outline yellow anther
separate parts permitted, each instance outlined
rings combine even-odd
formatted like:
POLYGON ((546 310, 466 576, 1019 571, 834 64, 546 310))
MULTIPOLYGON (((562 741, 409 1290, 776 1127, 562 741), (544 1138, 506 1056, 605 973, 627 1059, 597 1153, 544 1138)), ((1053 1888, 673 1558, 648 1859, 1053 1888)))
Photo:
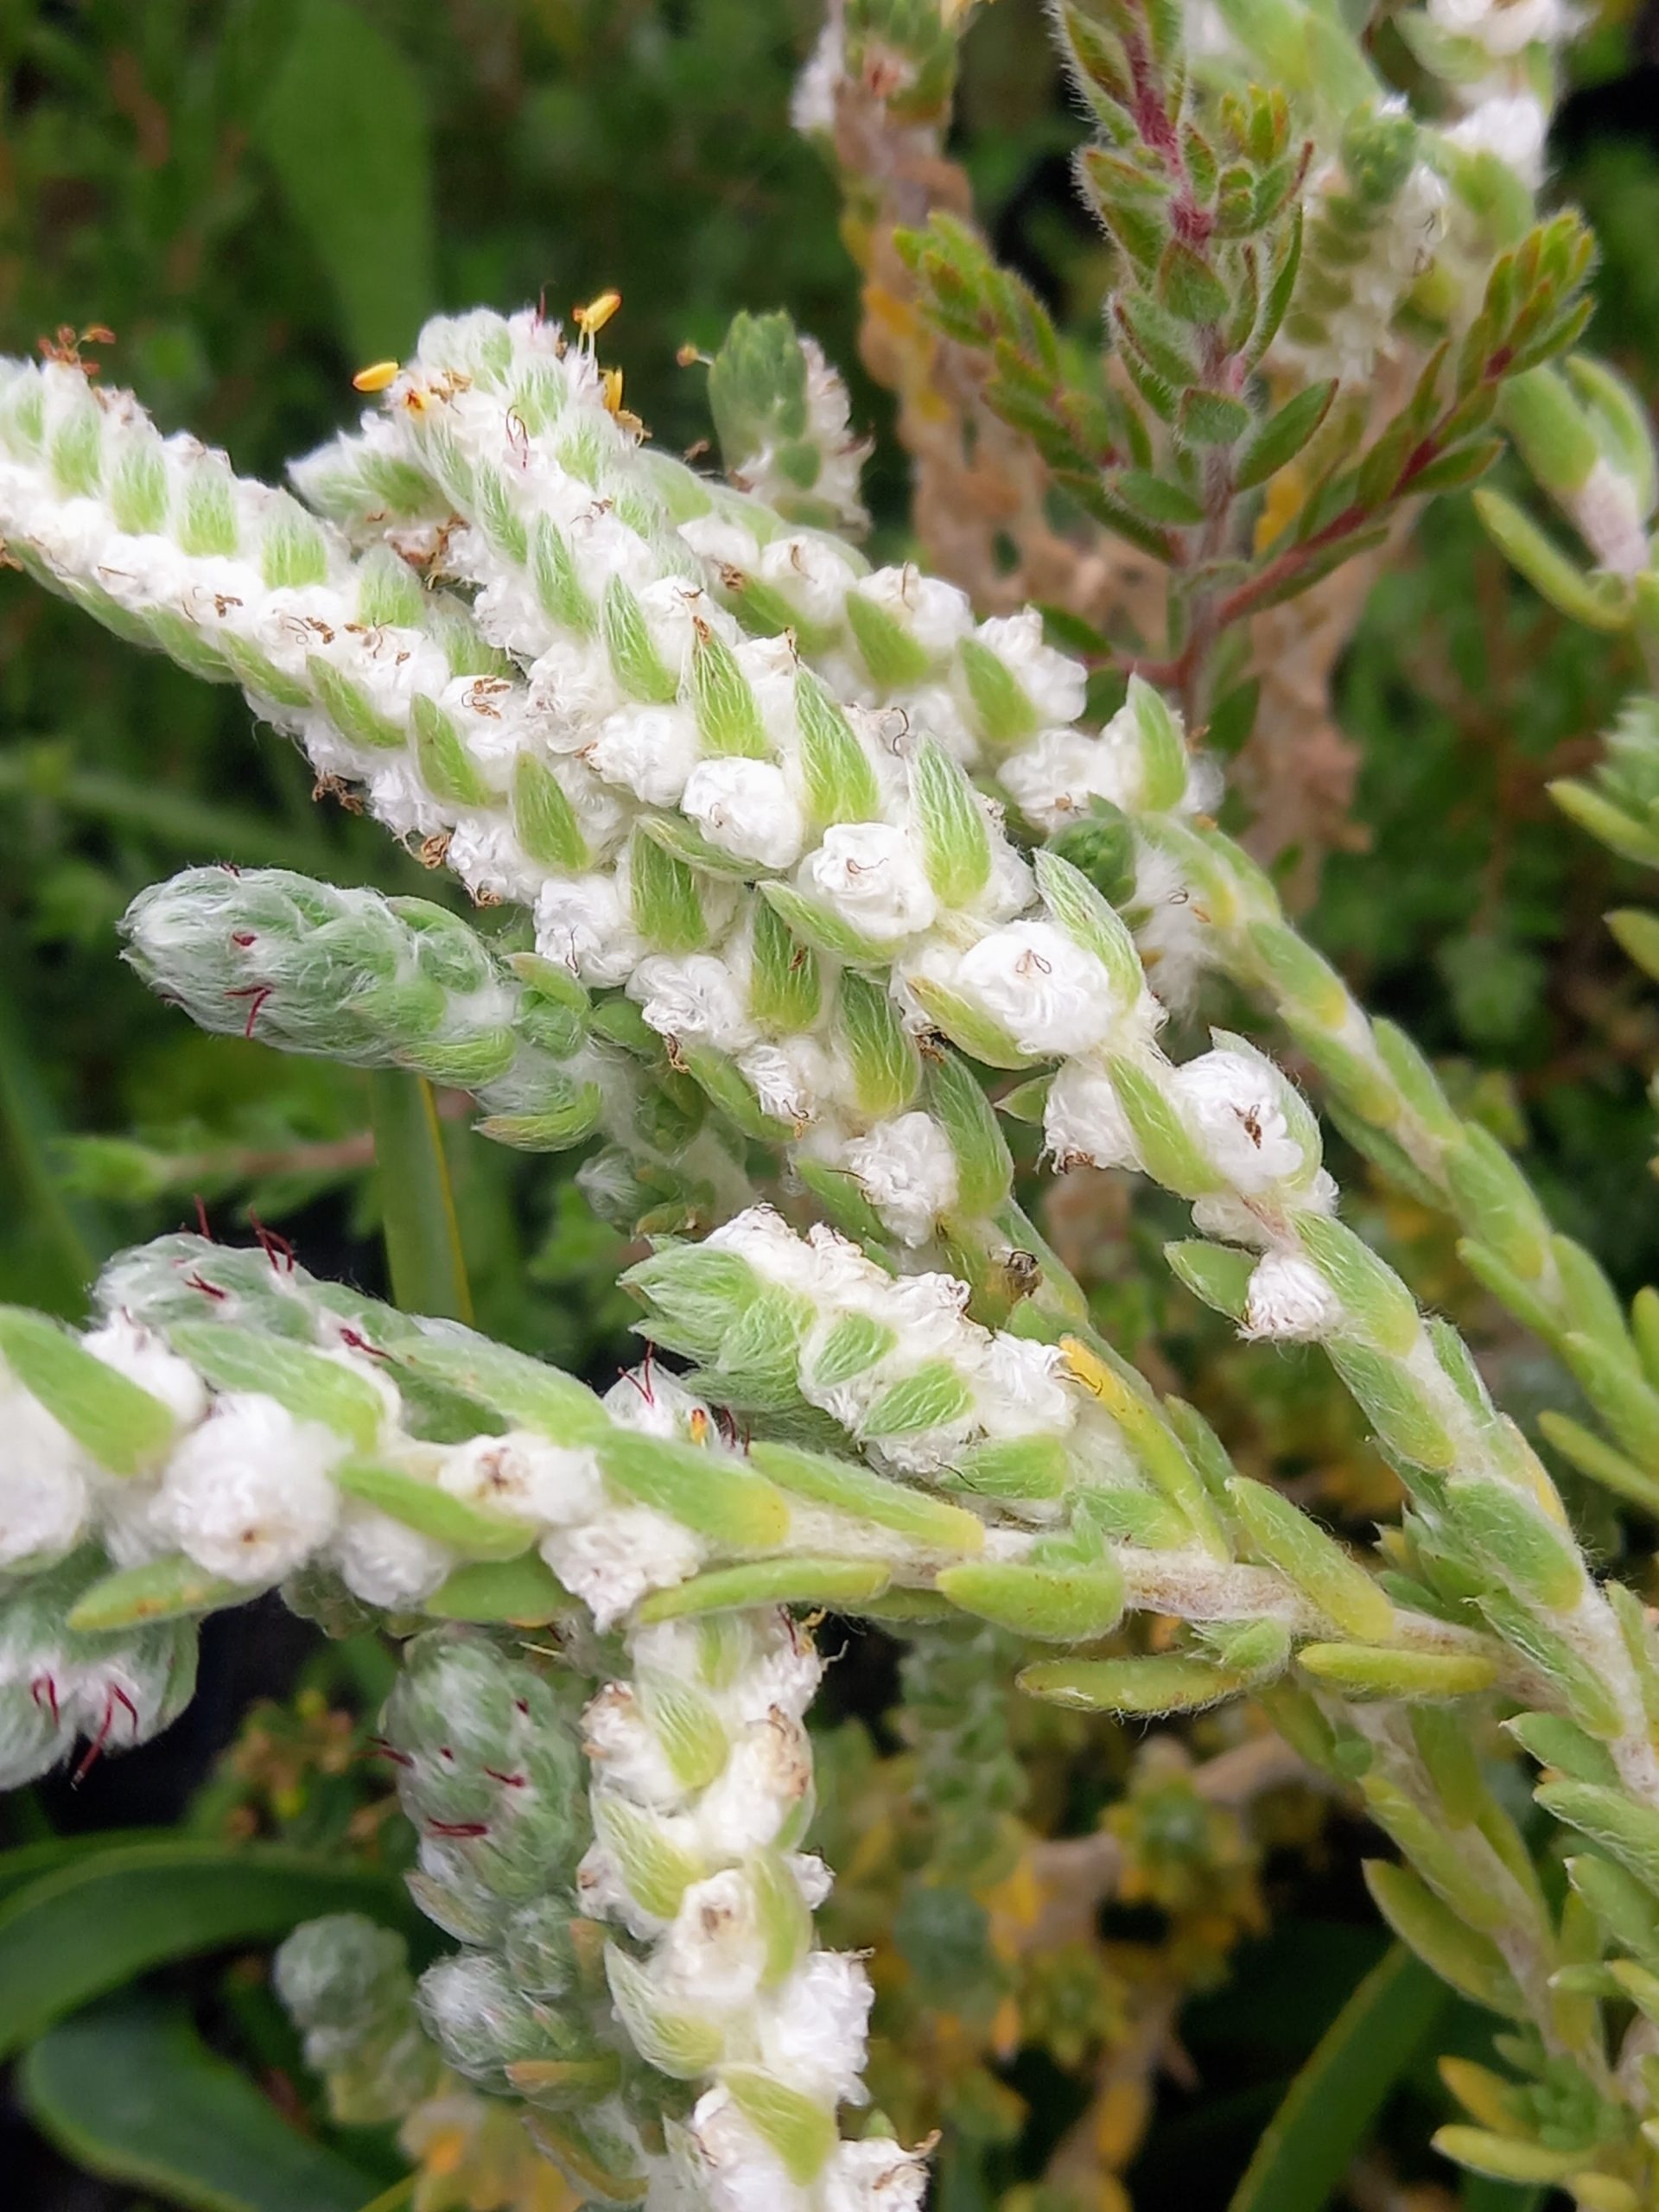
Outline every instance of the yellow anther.
POLYGON ((374 363, 358 372, 352 379, 354 389, 365 394, 378 393, 387 389, 399 372, 400 364, 392 359, 374 363))
POLYGON ((574 310, 574 321, 583 335, 591 339, 610 321, 621 306, 621 294, 617 290, 610 289, 603 292, 585 306, 577 306, 574 310))
POLYGON ((701 1446, 705 1442, 709 1427, 709 1417, 705 1409, 701 1407, 696 1407, 690 1412, 689 1425, 690 1440, 695 1445, 701 1446))
POLYGON ((603 400, 606 410, 613 416, 620 414, 623 390, 623 372, 618 366, 602 370, 603 400))

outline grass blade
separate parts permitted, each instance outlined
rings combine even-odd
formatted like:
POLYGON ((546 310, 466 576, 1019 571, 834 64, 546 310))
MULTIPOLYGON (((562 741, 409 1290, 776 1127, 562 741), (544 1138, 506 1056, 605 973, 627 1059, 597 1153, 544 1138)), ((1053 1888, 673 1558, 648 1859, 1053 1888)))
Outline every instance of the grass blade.
POLYGON ((394 1878, 278 1846, 230 1846, 162 1837, 154 1843, 124 1843, 60 1864, 13 1893, 0 1910, 0 2059, 11 2056, 64 2018, 157 1965, 232 1945, 278 1939, 302 1920, 342 1910, 365 1912, 424 1943, 430 1935, 394 1878))
POLYGON ((395 1303, 408 1312, 470 1321, 473 1314, 454 1194, 431 1086, 425 1079, 399 1070, 377 1070, 369 1075, 371 1109, 385 1241, 395 1303))
POLYGON ((54 2029, 28 2051, 18 2071, 22 2101, 40 2130, 81 2169, 198 2212, 355 2212, 373 2188, 373 2180, 327 2146, 301 2135, 236 2068, 207 2049, 181 2008, 131 1995, 83 2013, 54 2029))
POLYGON ((1446 1986, 1402 1947, 1395 1946, 1361 1983, 1304 2065, 1264 2133, 1227 2212, 1322 2212, 1369 2133, 1395 2082, 1418 2051, 1449 1999, 1446 1986))

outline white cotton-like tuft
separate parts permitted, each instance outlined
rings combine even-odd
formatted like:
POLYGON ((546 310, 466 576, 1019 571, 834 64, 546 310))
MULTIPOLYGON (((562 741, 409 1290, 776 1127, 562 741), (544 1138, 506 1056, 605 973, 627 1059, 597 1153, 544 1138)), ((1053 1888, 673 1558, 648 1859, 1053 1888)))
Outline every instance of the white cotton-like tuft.
POLYGON ((193 1426, 207 1411, 209 1393, 194 1368, 168 1349, 159 1335, 119 1312, 80 1339, 83 1349, 165 1404, 181 1428, 193 1426))
POLYGON ((868 823, 830 826, 818 848, 807 857, 801 873, 802 887, 830 903, 853 925, 877 941, 893 942, 929 928, 937 916, 938 900, 921 863, 904 830, 888 823, 868 823))
POLYGON ((0 1379, 0 1427, 5 1440, 0 1453, 0 1568, 28 1560, 46 1560, 69 1550, 82 1533, 89 1512, 91 1463, 60 1424, 29 1393, 0 1379))
POLYGON ((700 762, 687 778, 682 801, 683 810, 714 843, 734 855, 779 870, 791 866, 800 855, 806 824, 782 770, 770 763, 743 758, 724 758, 700 762))
POLYGON ((1219 1174, 1234 1191, 1247 1198, 1263 1194, 1278 1185, 1298 1179, 1314 1166, 1293 1133, 1286 1112, 1282 1078, 1267 1063, 1235 1051, 1217 1048, 1175 1069, 1169 1086, 1189 1125, 1219 1174))
POLYGON ((1107 1040, 1118 1012, 1110 980, 1101 963, 1049 921, 1027 920, 1010 923, 982 938, 963 956, 955 970, 955 987, 990 1014, 1023 1051, 1039 1056, 1083 1053, 1107 1040))
POLYGON ((1043 724, 1062 725, 1076 721, 1084 712, 1088 677, 1084 664, 1048 645, 1044 640, 1042 618, 1036 608, 1027 607, 1012 614, 992 618, 981 624, 976 633, 977 642, 995 653, 1020 687, 1043 724))
POLYGON ((295 1570, 326 1542, 334 1530, 340 1502, 328 1471, 350 1449, 344 1440, 320 1423, 299 1421, 272 1400, 251 1394, 229 1394, 218 1399, 210 1415, 179 1446, 164 1471, 161 1503, 179 1548, 210 1573, 250 1585, 270 1583, 295 1570))
POLYGON ((393 1609, 412 1609, 435 1592, 458 1561, 445 1546, 362 1501, 346 1500, 333 1541, 333 1557, 338 1572, 349 1590, 365 1604, 393 1609))
POLYGON ((683 1525, 647 1506, 626 1506, 610 1510, 600 1519, 551 1531, 541 1541, 540 1554, 563 1584, 588 1604, 601 1632, 611 1628, 649 1591, 677 1584, 696 1572, 703 1557, 700 1541, 683 1525))
POLYGON ((955 1205, 960 1185, 957 1160, 942 1128, 930 1114, 918 1111, 879 1124, 844 1145, 842 1160, 887 1226, 906 1244, 913 1248, 929 1241, 936 1232, 938 1217, 955 1205))
POLYGON ((1343 1308, 1329 1285, 1312 1263, 1296 1254, 1272 1251, 1259 1261, 1249 1281, 1245 1321, 1240 1333, 1247 1338, 1288 1341, 1317 1341, 1333 1332, 1342 1322, 1343 1308))

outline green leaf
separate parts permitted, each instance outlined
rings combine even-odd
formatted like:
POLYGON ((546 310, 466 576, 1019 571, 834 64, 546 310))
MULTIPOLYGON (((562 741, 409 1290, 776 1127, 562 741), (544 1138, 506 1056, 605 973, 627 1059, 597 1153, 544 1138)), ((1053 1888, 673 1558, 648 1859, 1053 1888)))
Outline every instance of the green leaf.
POLYGON ((873 939, 843 918, 829 902, 802 893, 790 886, 769 879, 756 885, 760 893, 781 917, 793 934, 818 950, 856 966, 887 966, 899 949, 896 944, 873 939))
POLYGON ((808 809, 816 825, 879 819, 881 798, 874 770, 841 709, 810 671, 803 668, 796 681, 796 713, 801 737, 801 765, 808 809))
POLYGON ((218 1390, 254 1392, 274 1399, 298 1420, 319 1421, 347 1437, 360 1451, 372 1449, 386 1414, 381 1395, 368 1379, 320 1351, 259 1331, 211 1321, 177 1323, 168 1332, 171 1343, 218 1390))
POLYGON ((589 865, 590 855, 572 805, 550 768, 527 752, 515 764, 511 797, 511 814, 515 834, 530 858, 567 873, 580 873, 589 865))
POLYGON ((491 806, 493 796, 467 749, 454 721, 429 698, 418 693, 411 701, 410 715, 416 757, 423 780, 432 795, 442 803, 463 809, 491 806))
POLYGON ((1465 488, 1479 480, 1493 465, 1503 452, 1503 440, 1492 436, 1470 442, 1446 452, 1412 475, 1407 486, 1413 497, 1442 493, 1465 488))
POLYGON ((1108 1634, 1121 1618, 1124 1602, 1124 1578, 1114 1561, 1103 1559, 1087 1565, 1037 1565, 1019 1561, 979 1561, 949 1567, 937 1576, 937 1587, 953 1605, 1020 1636, 1044 1642, 1076 1643, 1093 1641, 1108 1634))
POLYGON ((92 1584, 78 1600, 67 1617, 67 1625, 73 1631, 108 1630, 156 1622, 245 1603, 255 1593, 246 1583, 238 1584, 209 1573, 183 1554, 172 1554, 111 1573, 92 1584))
POLYGON ((836 1004, 836 1040, 845 1053, 859 1109, 873 1119, 883 1121, 904 1111, 914 1097, 921 1074, 920 1055, 886 987, 849 969, 842 978, 836 1004))
POLYGON ((1013 1162, 994 1109, 972 1071, 957 1055, 947 1054, 931 1062, 925 1073, 928 1104, 950 1144, 957 1166, 957 1191, 954 1211, 969 1217, 988 1215, 1008 1198, 1014 1181, 1013 1162))
POLYGON ((163 1836, 155 1842, 125 1842, 45 1875, 10 1897, 0 1911, 0 2058, 10 2056, 67 2014, 161 1964, 231 1945, 274 1940, 303 1919, 346 1910, 364 1912, 385 1923, 415 1934, 423 1927, 393 1878, 283 1847, 257 1843, 238 1846, 163 1836))
POLYGON ((935 741, 928 739, 918 749, 912 766, 912 796, 925 869, 933 889, 946 907, 966 906, 982 891, 990 876, 992 856, 989 837, 976 795, 962 767, 935 741))
POLYGON ((1262 2137, 1228 2212, 1323 2212, 1370 2133, 1394 2086, 1427 2041, 1448 1999, 1445 1986, 1402 1946, 1395 1945, 1360 1985, 1305 2063, 1262 2137))
POLYGON ((511 1560, 528 1550, 537 1532, 531 1524, 459 1497, 420 1476, 396 1466, 354 1458, 338 1464, 330 1472, 336 1488, 467 1557, 480 1560, 511 1560))
POLYGON ((1476 493, 1473 503, 1484 528, 1510 562, 1543 597, 1570 619, 1599 630, 1618 631, 1630 626, 1630 590, 1624 579, 1601 574, 1587 575, 1512 502, 1495 492, 1484 491, 1476 493))
POLYGON ((976 1552, 983 1547, 984 1529, 977 1516, 935 1497, 874 1473, 859 1464, 778 1443, 757 1440, 750 1450, 751 1463, 783 1490, 836 1510, 890 1529, 925 1548, 956 1554, 976 1552))
POLYGON ((856 1611, 884 1592, 891 1570, 880 1560, 804 1556, 764 1560, 710 1571, 670 1588, 658 1591, 640 1600, 633 1617, 642 1623, 769 1604, 798 1604, 856 1611))
POLYGON ((1022 1070, 1030 1065, 1033 1056, 1027 1053, 1001 1025, 970 1000, 931 977, 918 974, 908 978, 910 989, 933 1025, 970 1057, 991 1066, 1022 1070))
POLYGON ((1190 442, 1207 446, 1230 445, 1243 437, 1250 429, 1251 416, 1244 404, 1230 396, 1191 388, 1184 394, 1179 410, 1179 427, 1182 436, 1190 442))
POLYGON ((472 1561, 455 1569, 421 1609, 433 1618, 523 1626, 541 1625, 560 1614, 575 1611, 578 1605, 536 1553, 527 1552, 511 1560, 472 1561))
POLYGON ((1234 469, 1235 489, 1243 492, 1265 482, 1304 448, 1323 421, 1337 390, 1334 380, 1312 385, 1296 394, 1262 423, 1243 447, 1234 469))
POLYGON ((255 126, 255 135, 339 300, 346 341, 364 362, 398 351, 410 342, 435 299, 431 164, 424 100, 414 73, 397 48, 356 8, 341 0, 303 0, 293 11, 290 41, 255 126))
POLYGON ((1129 470, 1112 480, 1116 493, 1138 512, 1154 523, 1188 526, 1202 523, 1205 511, 1202 502, 1182 485, 1145 470, 1129 470))
POLYGON ((357 2212, 374 2191, 375 2181, 323 2145, 300 2133, 241 2072, 207 2049, 181 2006, 131 1996, 80 2015, 48 2032, 27 2055, 19 2071, 20 2099, 38 2128, 79 2168, 167 2202, 212 2212, 357 2212))
POLYGON ((937 1359, 924 1363, 911 1375, 888 1386, 866 1413, 859 1425, 861 1437, 878 1440, 894 1436, 917 1433, 961 1418, 971 1408, 972 1394, 969 1385, 946 1361, 937 1359))
POLYGON ((1021 1691, 1075 1710, 1155 1715, 1201 1709, 1230 1695, 1242 1687, 1241 1678, 1204 1660, 1179 1654, 1098 1660, 1059 1660, 1039 1662, 1024 1669, 1015 1679, 1021 1691))
POLYGON ((472 1307, 454 1195, 431 1085, 425 1078, 391 1069, 370 1071, 371 1113, 382 1224, 394 1299, 404 1311, 470 1322, 472 1307))
POLYGON ((94 1459, 117 1475, 131 1476, 167 1452, 177 1426, 168 1406, 82 1346, 77 1338, 56 1323, 21 1307, 0 1307, 0 1359, 19 1382, 94 1459))

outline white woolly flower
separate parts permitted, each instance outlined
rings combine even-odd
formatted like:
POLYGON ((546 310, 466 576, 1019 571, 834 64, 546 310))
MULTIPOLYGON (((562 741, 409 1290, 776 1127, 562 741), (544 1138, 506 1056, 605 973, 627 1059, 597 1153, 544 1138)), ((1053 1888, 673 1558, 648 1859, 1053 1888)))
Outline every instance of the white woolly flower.
POLYGON ((628 993, 639 1005, 645 1020, 657 1033, 688 1043, 707 1042, 732 1053, 755 1041, 756 1031, 737 979, 726 962, 711 953, 684 956, 652 955, 640 961, 628 983, 628 993))
POLYGON ((938 912, 938 899, 905 831, 882 822, 834 825, 826 830, 822 843, 804 861, 800 878, 804 888, 828 900, 849 922, 874 940, 891 942, 930 928, 938 912))
POLYGON ((1168 1086, 1208 1159, 1230 1189, 1248 1198, 1302 1178, 1318 1165, 1292 1128, 1287 1109, 1287 1086, 1269 1064, 1240 1052, 1217 1048, 1173 1070, 1168 1086))
POLYGON ((1063 1381, 1063 1363, 1058 1347, 998 1332, 987 1332, 975 1382, 979 1420, 990 1434, 1063 1433, 1074 1421, 1077 1404, 1063 1381))
POLYGON ((982 752, 979 740, 950 683, 942 679, 898 693, 876 709, 867 709, 866 728, 874 719, 878 742, 889 753, 901 758, 911 758, 923 740, 931 740, 965 766, 976 764, 982 752))
POLYGON ((970 904, 969 911, 982 921, 994 924, 1013 919, 1032 905, 1035 896, 1035 879, 1033 868, 1004 835, 1001 807, 987 803, 993 819, 990 873, 985 886, 970 904))
POLYGON ((208 1392, 194 1368, 169 1351, 156 1332, 135 1322, 130 1316, 118 1312, 80 1339, 81 1348, 166 1405, 179 1427, 189 1427, 203 1417, 208 1404, 208 1392))
POLYGON ((667 1807, 677 1804, 685 1795, 684 1785, 649 1719, 634 1683, 619 1681, 605 1684, 585 1708, 582 1721, 582 1748, 607 1784, 644 1804, 667 1807))
POLYGON ((542 1525, 561 1526, 600 1516, 607 1510, 608 1497, 591 1452, 559 1447, 534 1433, 515 1430, 499 1435, 479 1435, 448 1449, 438 1465, 436 1480, 442 1491, 464 1501, 542 1525))
POLYGON ((842 1087, 842 1073, 829 1052, 813 1036, 799 1035, 775 1043, 763 1043, 746 1048, 738 1054, 738 1067, 753 1086, 762 1111, 801 1130, 816 1120, 842 1087))
MULTIPOLYGON (((1268 1249, 1274 1236, 1257 1205, 1231 1192, 1211 1194, 1195 1200, 1191 1207, 1193 1224, 1201 1234, 1216 1241, 1268 1249)), ((1294 1203, 1298 1211, 1334 1212, 1338 1193, 1334 1179, 1322 1168, 1294 1190, 1294 1203)))
POLYGON ((828 2164, 818 2188, 819 2212, 920 2212, 928 2188, 928 2168, 922 2156, 905 2150, 891 2138, 869 2137, 840 2142, 828 2164))
POLYGON ((959 1164, 942 1128, 931 1115, 918 1110, 880 1124, 843 1146, 842 1160, 886 1224, 905 1244, 914 1247, 928 1242, 935 1233, 939 1216, 955 1205, 959 1186, 959 1164))
POLYGON ((1581 486, 1563 503, 1599 567, 1625 576, 1635 576, 1647 567, 1649 556, 1649 537, 1637 487, 1624 473, 1605 457, 1598 457, 1581 486))
POLYGON ((745 2117, 728 2089, 718 2086, 702 2094, 692 2111, 687 2133, 695 2162, 691 2195, 715 2212, 807 2212, 811 2201, 807 2191, 793 2181, 779 2154, 745 2117))
POLYGON ((1088 673, 1082 664, 1045 643, 1041 615, 1029 606, 1010 615, 991 618, 979 626, 976 641, 995 654, 1019 684, 1042 723, 1058 725, 1074 722, 1084 711, 1088 673))
POLYGON ((682 800, 683 810, 714 843, 734 855, 779 869, 791 866, 799 856, 805 835, 805 821, 782 770, 767 762, 744 758, 723 758, 699 762, 687 779, 682 800))
POLYGON ((855 594, 891 617, 934 661, 945 660, 974 627, 971 602, 961 588, 925 575, 912 563, 875 570, 854 585, 855 594))
POLYGON ((1258 1262, 1249 1281, 1245 1321, 1240 1333, 1247 1338, 1291 1341, 1315 1341, 1327 1335, 1342 1322, 1342 1305, 1316 1268, 1298 1255, 1272 1250, 1258 1262))
POLYGON ((1148 982, 1162 1006, 1179 1011, 1190 1006, 1200 981, 1216 957, 1216 946, 1200 900, 1195 899, 1180 866, 1169 854, 1144 844, 1136 849, 1133 901, 1138 917, 1135 938, 1148 982))
MULTIPOLYGON (((1324 328, 1323 342, 1304 345, 1279 334, 1273 359, 1299 366, 1306 377, 1334 376, 1355 384, 1367 379, 1388 347, 1391 327, 1406 294, 1433 257, 1446 229, 1447 190, 1443 181, 1430 166, 1415 162, 1394 200, 1361 244, 1358 258, 1343 269, 1347 300, 1317 316, 1324 328)), ((1317 181, 1316 190, 1346 197, 1351 183, 1341 162, 1332 162, 1317 181)))
POLYGON ((682 522, 678 529, 679 538, 701 559, 715 569, 732 569, 749 574, 755 570, 760 556, 760 545, 753 531, 734 515, 713 512, 682 522))
POLYGON ((1121 717, 1116 717, 1098 736, 1064 728, 1047 728, 999 766, 997 777, 1021 812, 1035 825, 1052 834, 1088 811, 1091 798, 1098 796, 1130 812, 1138 806, 1143 783, 1142 762, 1132 724, 1120 728, 1121 717))
MULTIPOLYGON (((395 838, 404 842, 442 834, 448 825, 449 814, 433 797, 410 761, 398 758, 372 769, 365 779, 365 791, 370 812, 395 838)), ((320 775, 353 772, 348 759, 342 759, 331 726, 325 722, 308 726, 305 739, 308 759, 320 775)))
POLYGON ((625 880, 620 874, 594 873, 577 877, 549 878, 538 893, 535 911, 537 950, 544 957, 569 969, 584 982, 598 987, 625 982, 646 949, 634 925, 625 880))
POLYGON ((810 1792, 812 1777, 810 1744, 801 1721, 776 1707, 737 1735, 724 1768, 698 1796, 691 1815, 696 1847, 705 1853, 737 1856, 771 1847, 810 1792))
MULTIPOLYGON (((799 1719, 809 1708, 824 1669, 812 1641, 785 1614, 769 1612, 745 1616, 742 1660, 703 1689, 728 1727, 734 1731, 758 1722, 776 1713, 799 1719)), ((697 1620, 671 1620, 633 1630, 628 1646, 638 1669, 668 1679, 694 1680, 704 1670, 707 1649, 697 1620)))
POLYGON ((1484 100, 1445 134, 1450 143, 1468 154, 1491 153, 1510 168, 1530 190, 1535 191, 1541 186, 1549 117, 1544 104, 1531 92, 1498 93, 1484 100))
POLYGON ((793 87, 789 111, 791 127, 804 136, 830 133, 835 126, 836 89, 846 70, 842 27, 838 15, 831 13, 793 87))
POLYGON ((652 1966, 653 1980, 667 2002, 719 2016, 753 2004, 766 1969, 769 1948, 757 1915, 751 1881, 745 1871, 730 1866, 689 1886, 652 1966))
POLYGON ((786 632, 774 636, 741 639, 732 649, 733 658, 753 696, 765 733, 776 754, 787 760, 798 747, 797 690, 802 664, 793 635, 786 632))
POLYGON ((346 1500, 331 1546, 334 1562, 346 1587, 366 1604, 394 1609, 415 1608, 439 1587, 456 1563, 454 1556, 441 1543, 359 1500, 346 1500))
POLYGON ((648 1434, 682 1441, 705 1432, 709 1413, 707 1405, 667 1370, 648 1363, 644 1368, 625 1371, 604 1395, 601 1402, 613 1421, 648 1434))
POLYGON ((650 1590, 677 1585, 696 1571, 703 1557, 699 1540, 679 1522, 644 1505, 610 1508, 600 1519, 549 1532, 540 1545, 541 1555, 562 1583, 588 1605, 601 1633, 613 1626, 650 1590))
POLYGON ((1061 1165, 1079 1160, 1103 1168, 1116 1167, 1140 1170, 1142 1166, 1136 1142, 1109 1076, 1102 1069, 1076 1060, 1060 1069, 1051 1084, 1045 1109, 1045 1133, 1047 1148, 1061 1165))
POLYGON ((863 1967, 851 1955, 817 1949, 809 1954, 761 2021, 761 2061, 768 2071, 826 2103, 866 2101, 861 2078, 867 2061, 868 2022, 874 1993, 863 1967))
POLYGON ((1494 60, 1510 60, 1534 43, 1554 46, 1570 35, 1573 12, 1560 0, 1427 0, 1428 20, 1451 35, 1472 41, 1494 60))
POLYGON ((69 1550, 81 1535, 88 1515, 90 1463, 68 1433, 30 1394, 0 1379, 0 1568, 37 1557, 43 1559, 69 1550))
POLYGON ((594 772, 610 784, 622 785, 645 804, 662 807, 673 806, 680 798, 698 758, 700 747, 695 715, 679 704, 651 704, 622 707, 606 719, 583 755, 594 772))
POLYGON ((340 1500, 328 1470, 349 1451, 345 1440, 320 1423, 300 1421, 273 1401, 260 1395, 236 1393, 219 1397, 208 1417, 182 1441, 167 1465, 162 1497, 179 1548, 210 1573, 249 1585, 273 1582, 297 1567, 328 1539, 336 1522, 340 1500))
POLYGON ((990 1014, 1024 1052, 1037 1055, 1081 1053, 1105 1041, 1114 1027, 1117 1011, 1109 980, 1100 962, 1048 921, 1028 920, 1009 923, 983 937, 963 956, 955 970, 955 987, 990 1014))
POLYGON ((867 529, 869 518, 861 497, 861 469, 871 449, 871 442, 858 438, 850 429, 850 397, 844 380, 825 357, 817 341, 808 334, 798 340, 807 370, 808 436, 817 445, 821 456, 820 474, 811 488, 812 496, 832 509, 840 528, 855 533, 867 529))
POLYGON ((446 853, 447 865, 480 902, 510 900, 527 905, 533 902, 544 879, 544 870, 530 861, 506 820, 476 813, 460 820, 451 833, 446 853))
POLYGON ((830 537, 814 531, 773 538, 762 550, 757 572, 758 579, 779 591, 804 624, 822 629, 836 624, 842 617, 847 595, 858 574, 855 556, 830 537))
POLYGON ((553 639, 529 671, 529 706, 549 744, 557 751, 572 751, 589 741, 599 724, 622 702, 607 655, 589 639, 563 637, 553 639))

